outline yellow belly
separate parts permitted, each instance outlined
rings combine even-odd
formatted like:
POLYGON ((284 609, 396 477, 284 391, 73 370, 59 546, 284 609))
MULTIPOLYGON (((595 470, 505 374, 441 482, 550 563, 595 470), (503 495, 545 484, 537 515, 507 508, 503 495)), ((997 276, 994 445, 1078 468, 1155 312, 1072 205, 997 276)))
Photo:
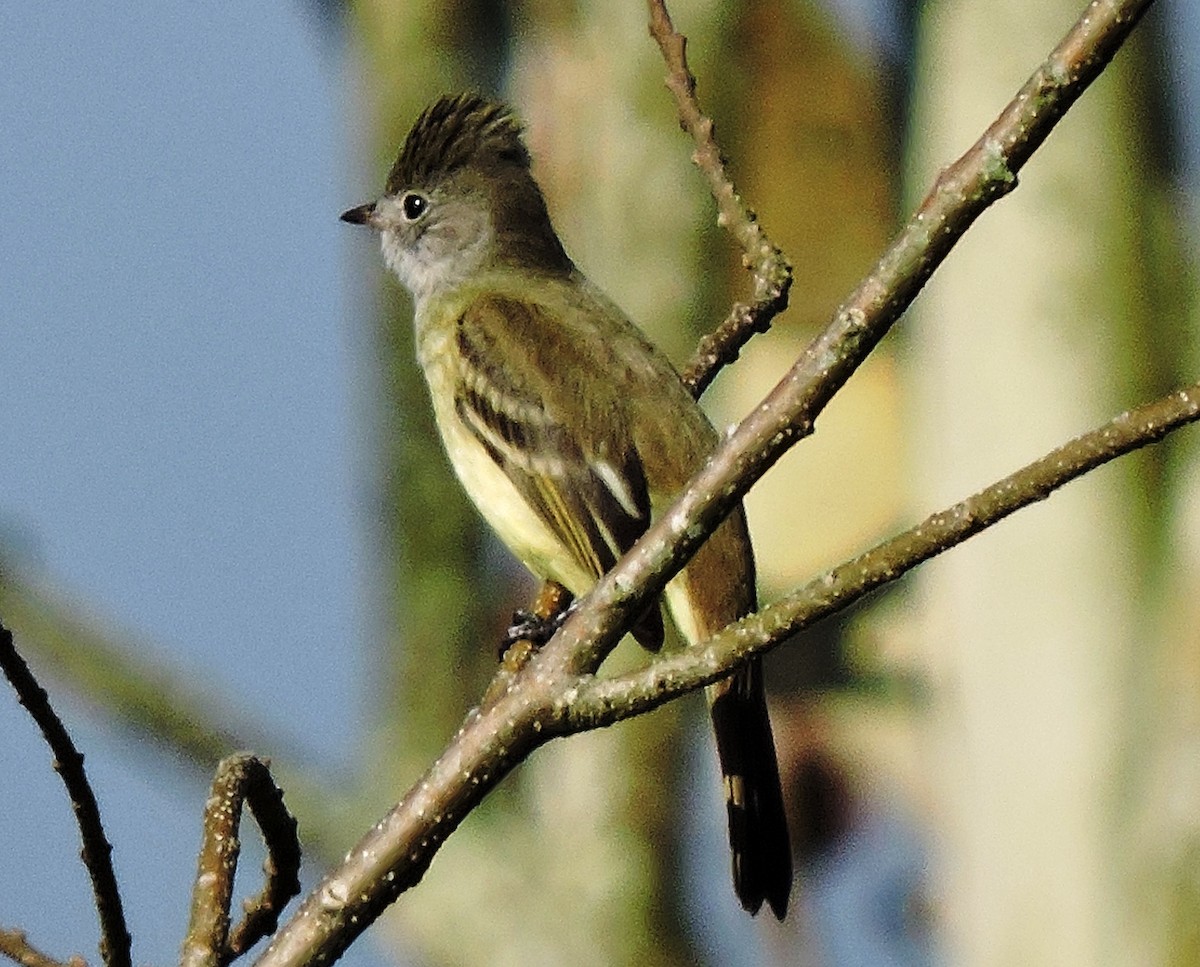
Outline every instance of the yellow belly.
POLYGON ((439 347, 424 345, 423 350, 425 374, 429 383, 437 426, 452 466, 468 496, 504 545, 538 578, 556 580, 578 597, 595 583, 595 577, 578 563, 540 517, 529 505, 469 429, 459 419, 454 403, 455 377, 447 356, 437 351, 439 347))

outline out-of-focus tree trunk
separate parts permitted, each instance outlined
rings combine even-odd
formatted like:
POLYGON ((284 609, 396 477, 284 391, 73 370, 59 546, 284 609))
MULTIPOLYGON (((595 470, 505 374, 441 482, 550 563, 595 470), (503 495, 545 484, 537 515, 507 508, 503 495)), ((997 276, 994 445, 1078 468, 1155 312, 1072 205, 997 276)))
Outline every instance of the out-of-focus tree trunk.
MULTIPOLYGON (((1160 450, 1104 469, 923 569, 917 583, 926 669, 934 689, 925 728, 941 876, 933 896, 951 962, 972 965, 1161 963, 1167 937, 1150 910, 1173 899, 1160 885, 1151 904, 1145 894, 1155 866, 1138 834, 1140 811, 1165 791, 1146 765, 1160 754, 1164 706, 1180 699, 1179 684, 1162 680, 1161 668, 1178 660, 1178 639, 1162 635, 1160 585, 1168 559, 1157 528, 1164 514, 1160 450)), ((1158 134, 1150 122, 1155 98, 1143 72, 1152 53, 1143 35, 1083 99, 1021 175, 1021 187, 975 226, 919 299, 910 326, 909 372, 917 400, 911 415, 920 439, 914 471, 920 513, 952 502, 1152 393, 1172 374, 1185 320, 1169 307, 1154 250, 1158 134)), ((1078 0, 1014 0, 1006 5, 965 0, 927 5, 918 44, 910 178, 914 193, 926 189, 940 166, 968 147, 1079 13, 1078 0)), ((1187 779, 1187 796, 1196 803, 1195 779, 1187 779)))

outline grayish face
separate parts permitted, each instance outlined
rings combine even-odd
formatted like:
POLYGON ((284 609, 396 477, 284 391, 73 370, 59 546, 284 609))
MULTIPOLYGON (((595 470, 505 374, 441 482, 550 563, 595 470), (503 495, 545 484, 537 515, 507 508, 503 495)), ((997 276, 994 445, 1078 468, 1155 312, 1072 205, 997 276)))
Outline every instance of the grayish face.
POLYGON ((395 195, 386 195, 373 205, 362 206, 344 213, 343 220, 368 226, 379 232, 385 262, 418 303, 452 289, 478 273, 490 257, 495 235, 486 199, 480 194, 456 190, 452 183, 431 190, 408 188, 395 195))
POLYGON ((530 173, 530 158, 522 141, 520 126, 503 104, 468 94, 438 100, 416 120, 388 176, 384 195, 377 202, 352 209, 341 216, 346 222, 369 226, 380 234, 384 261, 415 298, 418 308, 498 269, 564 278, 574 269, 554 231, 542 193, 530 173))

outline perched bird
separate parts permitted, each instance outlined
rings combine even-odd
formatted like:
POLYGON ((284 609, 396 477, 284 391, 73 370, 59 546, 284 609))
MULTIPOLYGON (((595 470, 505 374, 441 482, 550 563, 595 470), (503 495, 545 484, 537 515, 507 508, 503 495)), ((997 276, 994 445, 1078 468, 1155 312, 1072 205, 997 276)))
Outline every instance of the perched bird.
MULTIPOLYGON (((715 446, 718 436, 666 357, 572 263, 553 228, 516 120, 506 105, 471 93, 440 98, 420 115, 398 155, 380 200, 348 210, 341 218, 379 232, 384 260, 414 297, 417 357, 429 385, 436 421, 451 463, 466 491, 496 534, 536 576, 560 583, 576 596, 584 594, 644 532, 656 508, 678 494, 715 446)), ((765 899, 778 918, 784 917, 792 880, 792 859, 760 664, 756 659, 707 691, 726 793, 735 890, 743 907, 755 914, 765 899)), ((673 619, 688 642, 700 642, 750 611, 756 603, 753 555, 742 511, 738 507, 664 591, 673 619)), ((656 650, 664 639, 661 612, 656 604, 633 630, 639 643, 656 650)))

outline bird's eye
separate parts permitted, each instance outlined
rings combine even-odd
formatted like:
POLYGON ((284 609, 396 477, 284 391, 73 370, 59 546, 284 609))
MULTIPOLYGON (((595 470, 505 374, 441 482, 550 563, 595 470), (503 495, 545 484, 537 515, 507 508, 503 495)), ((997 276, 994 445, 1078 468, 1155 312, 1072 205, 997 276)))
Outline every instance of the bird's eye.
POLYGON ((404 216, 410 221, 414 221, 424 214, 428 207, 428 200, 423 196, 414 192, 410 192, 405 194, 401 200, 401 205, 404 216))

